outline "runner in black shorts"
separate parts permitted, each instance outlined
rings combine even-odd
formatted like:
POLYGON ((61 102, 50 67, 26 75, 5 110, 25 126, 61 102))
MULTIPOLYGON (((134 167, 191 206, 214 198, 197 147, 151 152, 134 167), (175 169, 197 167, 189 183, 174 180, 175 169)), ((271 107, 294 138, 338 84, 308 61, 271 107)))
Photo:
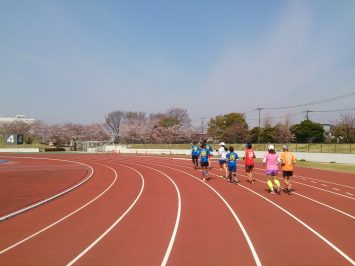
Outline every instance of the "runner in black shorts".
POLYGON ((191 150, 192 163, 194 164, 194 168, 197 169, 198 167, 198 163, 199 151, 199 147, 197 145, 197 141, 194 141, 191 150))
POLYGON ((211 152, 207 149, 206 148, 206 144, 204 143, 203 142, 199 151, 200 158, 200 162, 202 173, 203 181, 208 181, 209 178, 207 177, 208 171, 209 161, 208 157, 210 153, 211 152))

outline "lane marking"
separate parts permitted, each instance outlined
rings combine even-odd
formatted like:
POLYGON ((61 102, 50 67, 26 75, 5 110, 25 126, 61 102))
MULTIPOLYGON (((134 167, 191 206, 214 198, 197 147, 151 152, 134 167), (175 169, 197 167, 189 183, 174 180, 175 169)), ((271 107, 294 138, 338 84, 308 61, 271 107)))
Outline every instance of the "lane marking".
POLYGON ((212 187, 198 178, 186 172, 182 171, 178 169, 163 165, 155 164, 155 165, 168 168, 183 173, 192 177, 203 184, 210 188, 222 201, 227 207, 232 214, 234 218, 237 222, 247 242, 253 256, 256 264, 257 266, 261 266, 262 265, 254 247, 250 238, 246 230, 241 222, 239 218, 234 211, 227 201, 212 187))
MULTIPOLYGON (((355 217, 354 216, 336 208, 326 204, 318 201, 312 198, 306 196, 299 193, 293 192, 293 194, 295 194, 299 196, 314 202, 323 206, 331 209, 344 215, 349 217, 350 218, 355 219, 355 217)), ((257 180, 261 182, 266 184, 267 183, 263 180, 260 180, 260 179, 253 177, 257 180)), ((247 176, 243 174, 239 174, 239 176, 247 177, 247 176)), ((211 173, 213 175, 219 177, 217 174, 211 173)), ((189 168, 190 167, 184 166, 182 167, 187 168, 189 168)), ((256 174, 261 175, 260 173, 256 173, 256 174)), ((349 194, 351 194, 350 192, 349 194)))
POLYGON ((324 203, 320 202, 316 200, 301 194, 297 193, 298 192, 293 192, 293 194, 294 194, 307 199, 323 206, 331 209, 342 214, 351 218, 355 220, 355 217, 345 212, 335 208, 331 206, 324 203))
MULTIPOLYGON (((350 186, 341 184, 328 181, 315 178, 311 177, 307 177, 299 175, 294 175, 294 177, 299 178, 303 180, 311 179, 314 180, 321 182, 335 185, 345 187, 352 189, 355 189, 355 187, 350 186)), ((255 167, 254 169, 261 171, 264 171, 264 169, 255 167)), ((325 171, 327 171, 326 169, 325 171)))
POLYGON ((309 182, 314 183, 316 184, 317 182, 311 180, 311 181, 309 182))
POLYGON ((56 225, 65 220, 73 215, 86 207, 95 201, 103 195, 113 186, 117 179, 117 172, 109 166, 101 164, 102 165, 114 171, 115 175, 113 182, 101 193, 90 201, 88 202, 84 205, 72 212, 60 219, 44 228, 29 236, 22 240, 15 243, 7 248, 4 249, 0 251, 0 255, 6 252, 23 243, 31 239, 49 229, 56 225))
POLYGON ((345 253, 332 243, 315 230, 310 226, 294 215, 288 211, 272 201, 258 193, 242 185, 239 185, 242 187, 248 190, 258 196, 262 198, 281 210, 282 211, 294 219, 310 231, 322 240, 337 252, 344 258, 353 265, 355 265, 355 262, 345 253))
MULTIPOLYGON (((169 179, 173 185, 177 193, 178 197, 178 208, 177 215, 173 231, 172 235, 170 240, 165 254, 162 263, 160 264, 164 266, 166 265, 172 250, 175 240, 180 222, 181 212, 181 205, 182 207, 181 200, 181 195, 179 190, 175 182, 167 175, 161 171, 157 169, 145 165, 129 162, 131 164, 140 166, 145 167, 151 169, 160 173, 169 179)), ((119 164, 118 163, 111 161, 110 162, 117 164, 119 164)))
POLYGON ((332 188, 333 190, 340 191, 340 190, 336 188, 332 188))
POLYGON ((129 168, 133 170, 138 173, 141 178, 142 182, 142 185, 140 191, 138 195, 133 202, 129 207, 113 224, 101 235, 85 249, 77 256, 66 265, 68 266, 72 265, 76 262, 82 257, 89 251, 101 240, 121 221, 131 210, 137 202, 139 199, 143 191, 144 187, 144 178, 140 172, 128 166, 120 164, 117 164, 128 168, 129 168))
MULTIPOLYGON (((314 202, 323 206, 331 209, 335 211, 351 218, 355 220, 355 216, 352 215, 340 210, 336 208, 321 202, 307 196, 301 194, 299 193, 293 192, 291 193, 304 198, 314 202)), ((253 177, 257 180, 261 182, 266 184, 267 183, 263 180, 260 180, 260 179, 253 177)), ((242 175, 240 176, 247 177, 246 175, 242 175)))
POLYGON ((322 186, 327 187, 328 187, 328 185, 322 184, 321 183, 322 186))
MULTIPOLYGON (((294 219, 314 234, 322 240, 332 248, 353 265, 355 265, 355 262, 345 253, 315 230, 310 226, 294 215, 282 207, 265 197, 249 188, 244 186, 240 184, 237 185, 245 189, 262 198, 281 210, 282 211, 294 219)), ((219 176, 215 174, 214 174, 212 175, 219 176)))
MULTIPOLYGON (((299 193, 293 192, 291 193, 304 198, 314 202, 323 206, 331 209, 337 212, 349 217, 353 219, 355 219, 355 217, 352 215, 340 210, 336 208, 321 202, 307 196, 301 194, 299 193)), ((261 182, 266 184, 267 183, 263 180, 258 179, 254 177, 257 180, 261 182)), ((248 177, 245 175, 240 175, 246 177, 248 177)), ((257 174, 259 174, 258 172, 257 174)))
MULTIPOLYGON (((298 182, 293 179, 292 182, 298 184, 309 187, 319 190, 333 194, 343 197, 348 198, 352 200, 355 200, 355 198, 353 197, 351 197, 341 194, 328 190, 317 187, 310 185, 300 182, 298 182)), ((253 172, 256 174, 260 174, 260 175, 263 173, 253 172)), ((317 182, 311 181, 309 181, 315 183, 317 182)), ((351 196, 353 196, 352 194, 351 196)))
POLYGON ((351 196, 353 196, 353 194, 348 192, 344 192, 347 194, 351 196))
POLYGON ((164 266, 167 264, 167 263, 173 247, 177 233, 178 228, 179 226, 181 214, 181 195, 177 185, 176 184, 172 179, 172 178, 161 171, 157 169, 144 165, 140 165, 142 166, 151 169, 160 173, 166 177, 171 181, 174 186, 178 196, 178 208, 175 225, 174 224, 174 229, 165 254, 162 261, 161 265, 164 266))
POLYGON ((13 212, 8 214, 1 217, 0 218, 0 222, 13 217, 20 214, 32 209, 49 202, 69 192, 70 192, 80 186, 86 182, 92 177, 94 173, 94 169, 90 166, 84 163, 80 162, 61 159, 46 158, 28 157, 13 157, 9 156, 8 158, 22 158, 42 160, 41 159, 56 161, 69 162, 86 166, 87 167, 91 170, 91 173, 82 179, 82 180, 65 190, 48 198, 31 205, 13 212))
MULTIPOLYGON (((328 181, 318 179, 309 177, 307 177, 307 178, 322 182, 335 185, 345 187, 352 189, 355 189, 355 187, 350 186, 336 183, 328 181)), ((294 177, 303 179, 305 177, 298 175, 294 175, 294 177)))
POLYGON ((313 188, 319 190, 327 192, 333 194, 343 197, 348 198, 352 200, 355 200, 355 198, 351 197, 341 194, 328 190, 316 187, 306 184, 302 183, 292 180, 293 183, 295 183, 305 186, 313 188))

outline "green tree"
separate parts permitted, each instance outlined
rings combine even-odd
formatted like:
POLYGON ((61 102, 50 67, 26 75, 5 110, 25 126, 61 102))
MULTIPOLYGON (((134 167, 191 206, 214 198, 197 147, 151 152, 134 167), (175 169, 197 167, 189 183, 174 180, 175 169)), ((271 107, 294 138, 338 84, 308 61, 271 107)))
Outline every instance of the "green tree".
POLYGON ((211 118, 208 124, 208 128, 207 132, 209 136, 216 140, 220 141, 221 140, 229 142, 234 142, 243 139, 242 141, 244 141, 248 127, 244 114, 240 113, 229 113, 224 115, 219 115, 214 118, 211 118))
POLYGON ((293 125, 291 128, 292 133, 294 133, 296 142, 305 143, 319 143, 324 142, 325 138, 324 134, 324 130, 321 124, 313 122, 310 120, 304 120, 299 124, 293 125))
POLYGON ((271 143, 275 141, 274 136, 275 130, 274 128, 270 126, 266 126, 266 127, 261 129, 259 133, 259 141, 257 142, 266 143, 271 143))
POLYGON ((250 132, 250 141, 253 143, 258 143, 259 141, 259 137, 262 129, 258 127, 255 127, 251 129, 250 132))

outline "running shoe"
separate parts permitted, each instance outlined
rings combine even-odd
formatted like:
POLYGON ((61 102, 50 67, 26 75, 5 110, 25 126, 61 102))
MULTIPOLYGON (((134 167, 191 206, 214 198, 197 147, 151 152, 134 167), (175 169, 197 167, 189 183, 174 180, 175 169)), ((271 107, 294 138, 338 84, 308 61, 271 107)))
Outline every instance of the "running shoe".
POLYGON ((277 190, 277 192, 280 196, 281 192, 281 187, 278 187, 277 190))

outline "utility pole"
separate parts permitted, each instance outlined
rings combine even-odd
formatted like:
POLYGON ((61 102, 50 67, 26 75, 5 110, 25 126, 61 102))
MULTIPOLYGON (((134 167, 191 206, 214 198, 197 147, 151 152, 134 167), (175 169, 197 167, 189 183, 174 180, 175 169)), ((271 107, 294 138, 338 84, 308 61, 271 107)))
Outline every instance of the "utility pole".
POLYGON ((259 120, 258 118, 259 122, 258 120, 259 124, 259 129, 258 138, 257 142, 260 143, 260 129, 261 125, 260 122, 261 122, 260 118, 261 114, 261 110, 265 109, 261 107, 258 107, 257 109, 259 113, 259 120))
POLYGON ((308 109, 307 107, 306 114, 306 120, 309 120, 309 113, 312 111, 308 110, 308 109))
POLYGON ((204 133, 204 118, 201 118, 201 135, 205 134, 204 133))
POLYGON ((261 125, 260 124, 260 118, 261 110, 265 109, 261 107, 258 107, 257 109, 259 113, 259 129, 261 125))

